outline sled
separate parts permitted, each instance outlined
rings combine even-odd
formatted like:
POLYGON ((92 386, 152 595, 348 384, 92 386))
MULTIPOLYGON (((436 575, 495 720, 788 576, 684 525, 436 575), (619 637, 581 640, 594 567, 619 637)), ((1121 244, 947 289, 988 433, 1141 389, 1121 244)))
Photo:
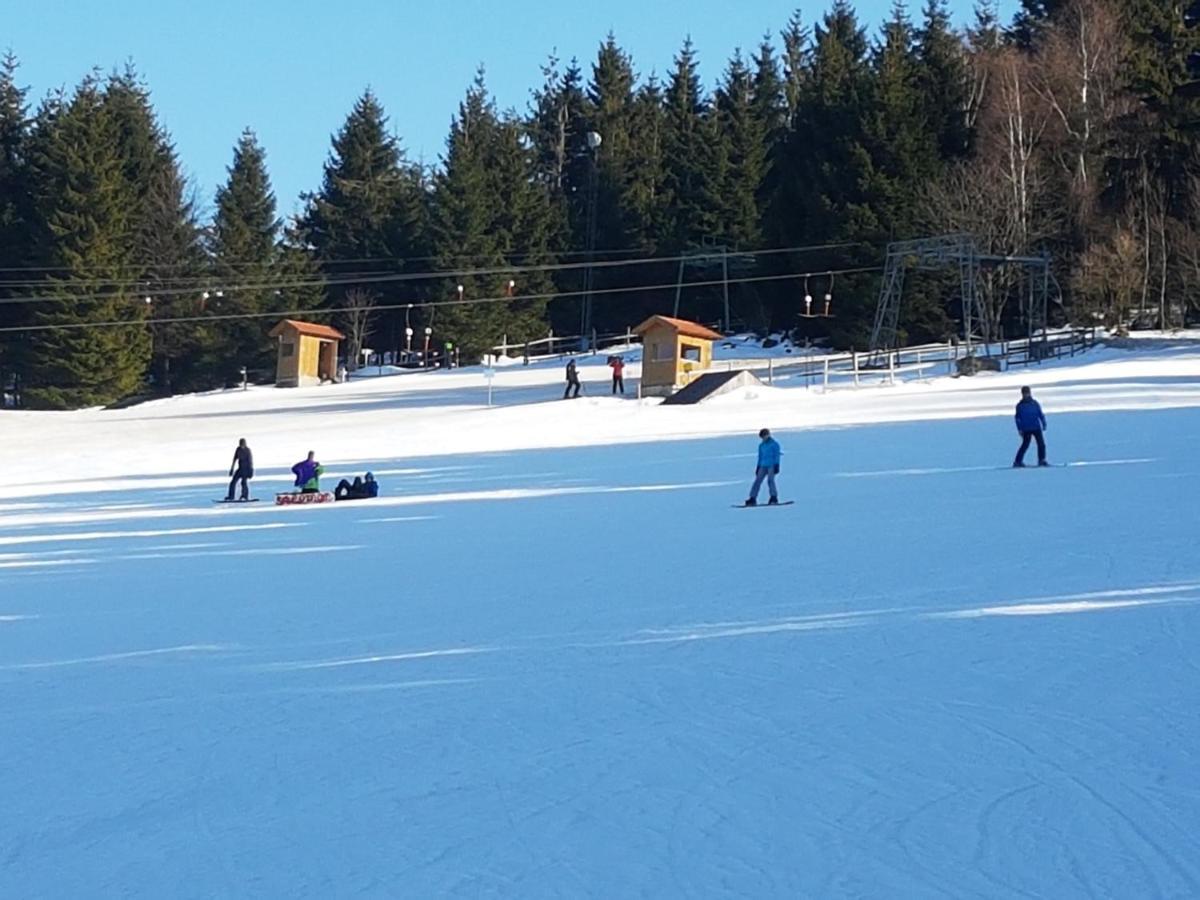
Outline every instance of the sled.
POLYGON ((335 498, 333 492, 322 491, 320 492, 304 493, 298 492, 278 493, 275 497, 275 505, 298 505, 317 504, 334 502, 335 498))

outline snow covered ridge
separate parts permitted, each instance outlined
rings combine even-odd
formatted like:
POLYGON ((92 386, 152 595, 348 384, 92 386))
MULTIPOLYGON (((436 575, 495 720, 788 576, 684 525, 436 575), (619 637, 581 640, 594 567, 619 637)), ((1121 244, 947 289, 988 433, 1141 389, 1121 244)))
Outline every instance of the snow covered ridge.
POLYGON ((585 360, 586 397, 563 402, 559 365, 505 368, 490 410, 479 370, 409 374, 305 391, 256 390, 165 401, 123 411, 0 415, 7 475, 0 493, 0 701, 5 765, 0 768, 0 897, 350 896, 625 897, 1200 897, 1200 713, 1194 669, 1200 609, 1195 487, 1200 475, 1200 354, 1194 342, 1098 352, 1071 364, 996 375, 822 390, 790 377, 704 406, 668 408, 607 395, 604 361, 585 360), (319 506, 217 505, 237 437, 254 446, 256 497, 290 485, 289 466, 313 448, 327 468, 326 483, 370 469, 383 487, 380 498, 319 506), (1052 469, 1013 471, 1014 406, 1022 382, 1045 404, 1052 469), (763 424, 783 445, 780 492, 793 506, 742 511, 763 424))

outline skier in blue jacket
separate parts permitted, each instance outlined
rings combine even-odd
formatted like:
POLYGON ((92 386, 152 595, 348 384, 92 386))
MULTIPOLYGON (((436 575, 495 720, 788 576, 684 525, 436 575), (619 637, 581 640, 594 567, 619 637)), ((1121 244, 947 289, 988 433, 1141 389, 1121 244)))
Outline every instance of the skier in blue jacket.
POLYGON ((1033 398, 1029 386, 1021 387, 1021 399, 1016 406, 1015 423, 1022 441, 1013 464, 1016 468, 1024 467, 1024 456, 1029 447, 1031 440, 1036 440, 1038 451, 1038 466, 1049 466, 1046 457, 1046 447, 1043 434, 1047 427, 1046 419, 1040 404, 1033 398))
POLYGON ((769 429, 764 428, 758 433, 761 440, 758 450, 755 481, 752 486, 749 498, 746 502, 746 506, 756 506, 759 492, 763 481, 767 481, 769 493, 768 505, 779 504, 775 476, 780 472, 781 449, 779 444, 771 437, 769 429))

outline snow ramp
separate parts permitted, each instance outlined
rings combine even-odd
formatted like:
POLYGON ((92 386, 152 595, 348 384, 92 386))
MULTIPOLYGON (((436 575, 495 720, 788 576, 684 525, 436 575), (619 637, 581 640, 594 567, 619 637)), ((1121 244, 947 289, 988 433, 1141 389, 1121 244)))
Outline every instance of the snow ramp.
POLYGON ((761 386, 762 382, 754 374, 747 370, 734 370, 722 372, 710 372, 704 374, 664 400, 662 405, 683 404, 695 404, 743 387, 761 386))

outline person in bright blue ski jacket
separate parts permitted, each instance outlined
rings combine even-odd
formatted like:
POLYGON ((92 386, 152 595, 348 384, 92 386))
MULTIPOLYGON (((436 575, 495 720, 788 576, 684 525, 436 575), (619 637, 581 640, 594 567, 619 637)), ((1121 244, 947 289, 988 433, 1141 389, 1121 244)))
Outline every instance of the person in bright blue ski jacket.
POLYGON ((1014 467, 1024 467, 1024 456, 1029 447, 1031 440, 1035 440, 1038 448, 1038 466, 1048 466, 1044 436, 1047 425, 1044 413, 1039 403, 1033 398, 1029 386, 1021 387, 1021 399, 1016 406, 1015 423, 1022 441, 1013 464, 1014 467))
POLYGON ((769 429, 764 428, 759 431, 760 443, 758 452, 755 478, 746 506, 757 506, 757 500, 763 481, 767 480, 769 495, 768 504, 778 504, 778 497, 775 476, 780 472, 781 449, 779 444, 771 437, 769 429))

